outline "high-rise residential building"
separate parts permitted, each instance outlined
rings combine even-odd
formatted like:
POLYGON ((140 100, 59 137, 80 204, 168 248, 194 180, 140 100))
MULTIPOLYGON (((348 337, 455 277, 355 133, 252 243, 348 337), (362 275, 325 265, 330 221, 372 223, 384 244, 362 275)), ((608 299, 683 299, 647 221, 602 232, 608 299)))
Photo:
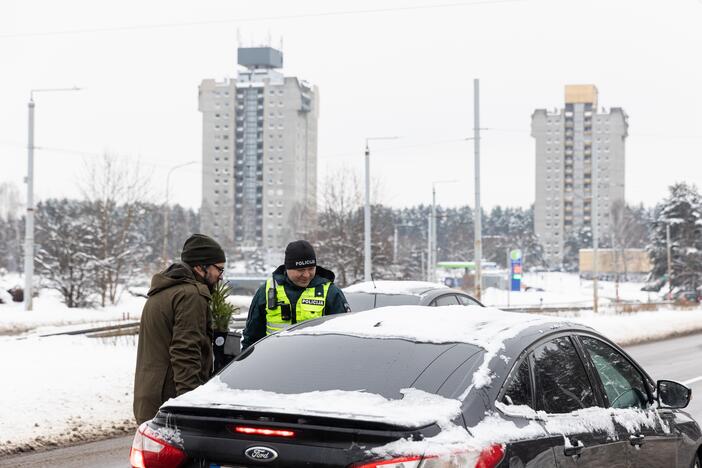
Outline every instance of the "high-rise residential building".
POLYGON ((279 49, 265 47, 242 47, 238 49, 238 64, 242 67, 234 79, 215 80, 206 78, 199 86, 199 109, 203 116, 202 160, 203 164, 201 230, 219 240, 230 253, 236 248, 261 249, 265 252, 279 250, 296 237, 303 237, 315 225, 317 189, 317 128, 319 104, 317 87, 296 77, 287 77, 282 74, 283 54, 279 49))
POLYGON ((609 234, 611 205, 616 200, 625 200, 625 142, 628 126, 626 114, 622 108, 598 109, 598 91, 594 85, 566 85, 565 90, 565 108, 551 112, 544 109, 536 109, 532 115, 531 134, 535 140, 536 181, 534 217, 535 231, 543 246, 547 265, 556 268, 563 264, 565 243, 572 234, 576 235, 585 227, 591 227, 594 222, 598 222, 598 239, 601 243, 609 234), (597 203, 597 220, 593 220, 593 203, 597 203), (593 201, 593 184, 597 184, 597 200, 593 201))

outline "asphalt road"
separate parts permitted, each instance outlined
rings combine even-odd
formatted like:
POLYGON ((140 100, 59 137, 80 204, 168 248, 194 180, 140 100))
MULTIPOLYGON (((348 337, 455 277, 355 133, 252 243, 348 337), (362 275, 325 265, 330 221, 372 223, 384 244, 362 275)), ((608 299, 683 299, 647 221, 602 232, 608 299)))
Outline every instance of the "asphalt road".
POLYGON ((113 468, 122 468, 129 467, 128 458, 133 436, 124 436, 115 438, 68 447, 4 458, 0 458, 0 467, 31 467, 42 468, 57 467, 92 468, 96 467, 113 468))
MULTIPOLYGON (((702 422, 702 351, 702 333, 674 339, 627 347, 627 352, 642 365, 653 379, 667 379, 680 381, 693 389, 693 398, 687 410, 696 420, 702 422)), ((121 468, 128 467, 128 454, 133 436, 127 436, 38 453, 14 456, 0 459, 0 466, 48 468, 49 467, 72 467, 79 468, 88 467, 121 468)))
POLYGON ((654 380, 665 379, 679 381, 692 389, 692 399, 686 410, 702 425, 702 364, 702 334, 696 334, 669 340, 627 347, 625 349, 649 374, 654 380))

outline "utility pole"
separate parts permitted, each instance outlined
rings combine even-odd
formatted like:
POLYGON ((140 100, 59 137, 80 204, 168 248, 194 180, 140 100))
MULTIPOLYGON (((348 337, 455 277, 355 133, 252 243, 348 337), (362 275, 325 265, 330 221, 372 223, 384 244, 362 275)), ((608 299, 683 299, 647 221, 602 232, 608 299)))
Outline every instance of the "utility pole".
POLYGON ((475 190, 475 219, 474 223, 475 229, 475 242, 474 246, 475 254, 475 266, 476 270, 475 277, 475 295, 476 299, 481 300, 482 286, 482 274, 481 270, 482 248, 481 217, 480 190, 480 133, 479 110, 479 81, 476 77, 474 80, 474 154, 475 190))
POLYGON ((430 262, 429 264, 430 268, 429 281, 434 282, 436 274, 435 270, 436 266, 436 226, 437 222, 436 217, 436 185, 434 182, 432 185, 432 196, 431 219, 431 224, 430 222, 431 230, 431 239, 429 253, 430 251, 430 262))
POLYGON ((669 293, 672 291, 672 271, 671 248, 670 223, 666 222, 666 239, 667 261, 667 273, 668 277, 669 293))
POLYGON ((374 140, 383 140, 396 139, 399 137, 394 136, 390 137, 370 137, 366 138, 365 153, 365 198, 364 221, 364 281, 368 282, 372 280, 371 271, 372 273, 371 244, 371 217, 370 194, 370 156, 369 141, 374 140))
POLYGON ((33 192, 34 170, 34 114, 35 104, 31 93, 28 105, 28 154, 27 189, 27 198, 25 236, 25 253, 24 270, 25 276, 24 299, 25 310, 30 312, 33 308, 33 293, 34 247, 34 196, 33 192))
POLYGON ((28 156, 28 168, 26 181, 27 185, 27 194, 25 228, 25 253, 24 264, 25 284, 23 293, 24 295, 24 309, 30 312, 33 308, 33 285, 34 263, 34 174, 34 119, 35 109, 34 94, 43 92, 77 91, 82 88, 74 87, 70 88, 56 88, 34 89, 30 90, 30 99, 28 103, 28 144, 27 148, 28 156))
POLYGON ((432 217, 430 212, 428 217, 427 228, 427 243, 428 241, 426 259, 427 257, 426 280, 431 282, 431 272, 430 272, 432 245, 432 240, 431 236, 432 230, 432 217))

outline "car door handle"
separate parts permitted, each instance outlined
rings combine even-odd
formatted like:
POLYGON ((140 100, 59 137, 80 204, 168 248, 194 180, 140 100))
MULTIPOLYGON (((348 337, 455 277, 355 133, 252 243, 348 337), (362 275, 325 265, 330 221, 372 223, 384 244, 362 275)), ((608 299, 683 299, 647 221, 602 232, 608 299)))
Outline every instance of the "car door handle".
POLYGON ((583 450, 584 446, 581 441, 574 441, 577 443, 574 445, 565 447, 564 450, 564 455, 569 456, 579 456, 583 450))
POLYGON ((631 435, 629 438, 630 444, 633 446, 640 446, 644 443, 645 439, 645 436, 641 434, 636 434, 638 435, 631 435))

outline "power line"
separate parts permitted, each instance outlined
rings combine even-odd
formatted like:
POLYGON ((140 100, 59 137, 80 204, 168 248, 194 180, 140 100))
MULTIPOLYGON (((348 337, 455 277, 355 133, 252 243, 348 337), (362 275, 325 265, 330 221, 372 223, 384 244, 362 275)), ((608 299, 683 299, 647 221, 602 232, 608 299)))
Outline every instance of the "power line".
POLYGON ((248 17, 213 20, 135 25, 126 25, 110 27, 77 29, 39 32, 27 32, 0 34, 0 38, 45 37, 63 35, 90 34, 108 32, 117 32, 203 26, 246 22, 275 21, 295 19, 318 18, 338 16, 345 16, 410 11, 464 7, 523 2, 527 0, 475 0, 438 4, 429 4, 410 6, 352 10, 346 10, 311 13, 306 13, 287 15, 248 17))

